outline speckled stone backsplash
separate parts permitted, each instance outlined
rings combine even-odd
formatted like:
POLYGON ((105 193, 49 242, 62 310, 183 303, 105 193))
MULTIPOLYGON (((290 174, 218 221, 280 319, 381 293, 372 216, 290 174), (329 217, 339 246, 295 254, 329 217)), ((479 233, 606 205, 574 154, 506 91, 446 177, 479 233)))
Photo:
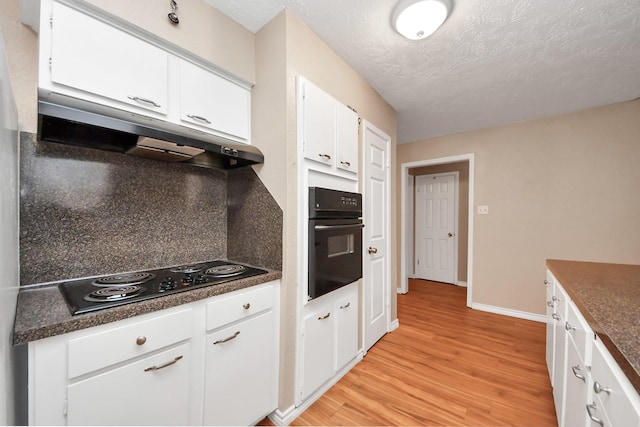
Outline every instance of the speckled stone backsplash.
MULTIPOLYGON (((228 172, 141 158, 105 151, 37 141, 35 134, 21 133, 20 251, 21 263, 21 285, 168 266, 205 260, 233 258, 227 256, 227 196, 228 172)), ((238 261, 260 260, 263 267, 273 268, 281 264, 282 213, 251 168, 247 172, 238 174, 242 179, 233 181, 233 187, 242 194, 244 184, 251 189, 249 199, 263 210, 249 212, 242 208, 234 209, 234 224, 251 224, 255 227, 249 236, 253 242, 264 232, 265 246, 280 254, 277 263, 249 254, 238 261), (279 225, 273 220, 279 216, 279 225)), ((242 254, 237 251, 238 244, 234 244, 232 253, 240 258, 242 254)))

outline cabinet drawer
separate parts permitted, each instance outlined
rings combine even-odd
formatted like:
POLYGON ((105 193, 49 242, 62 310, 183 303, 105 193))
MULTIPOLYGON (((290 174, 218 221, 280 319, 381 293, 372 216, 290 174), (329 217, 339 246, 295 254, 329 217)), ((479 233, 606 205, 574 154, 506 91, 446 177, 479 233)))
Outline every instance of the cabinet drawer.
POLYGON ((212 330, 222 326, 253 315, 270 308, 273 306, 273 284, 256 289, 252 288, 218 298, 213 301, 208 303, 206 307, 207 321, 206 330, 212 330))
POLYGON ((70 340, 68 346, 68 377, 73 378, 162 348, 190 338, 192 334, 192 311, 190 308, 120 327, 115 324, 108 325, 108 330, 70 340))
POLYGON ((606 348, 600 341, 596 340, 593 347, 591 373, 593 381, 594 401, 600 413, 605 412, 612 426, 640 426, 640 397, 606 348))

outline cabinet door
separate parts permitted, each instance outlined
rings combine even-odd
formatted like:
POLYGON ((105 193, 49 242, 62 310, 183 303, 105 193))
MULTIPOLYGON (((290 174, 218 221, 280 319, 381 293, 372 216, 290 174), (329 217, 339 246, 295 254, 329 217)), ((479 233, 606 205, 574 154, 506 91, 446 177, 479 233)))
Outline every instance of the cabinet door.
POLYGON ((336 109, 337 138, 336 145, 337 156, 336 163, 337 168, 358 174, 358 115, 351 109, 341 104, 337 104, 336 109))
POLYGON ((277 399, 273 373, 275 350, 274 313, 270 311, 263 314, 229 327, 207 336, 206 351, 204 417, 204 425, 249 425, 258 421, 277 407, 277 399))
POLYGON ((163 114, 167 114, 168 82, 168 53, 124 32, 62 4, 54 3, 51 48, 51 80, 54 85, 60 85, 163 114))
POLYGON ((564 426, 579 427, 585 427, 588 425, 587 420, 587 415, 585 406, 588 401, 588 373, 586 368, 579 355, 578 350, 572 338, 568 338, 567 348, 566 395, 564 413, 564 426))
POLYGON ((185 425, 189 424, 188 413, 192 387, 189 381, 189 365, 190 361, 189 342, 180 346, 72 384, 67 387, 68 406, 67 411, 67 425, 185 425))
POLYGON ((302 354, 302 400, 306 399, 335 374, 334 365, 334 317, 331 310, 331 306, 326 306, 303 319, 302 354))
POLYGON ((250 135, 250 91, 205 69, 183 60, 179 60, 180 72, 180 119, 184 122, 213 130, 246 142, 250 135))
MULTIPOLYGON (((347 296, 340 299, 336 304, 334 310, 336 315, 335 324, 336 329, 335 333, 336 337, 336 361, 335 370, 338 371, 355 358, 358 352, 358 303, 357 292, 352 292, 347 296)), ((358 287, 353 287, 356 291, 358 287)))
POLYGON ((330 96, 323 91, 307 81, 302 82, 303 98, 303 149, 305 158, 318 162, 330 165, 335 164, 336 119, 336 101, 330 96))
POLYGON ((547 270, 547 277, 545 281, 546 289, 546 361, 550 379, 552 386, 554 383, 554 359, 555 337, 555 320, 553 316, 555 312, 555 302, 553 299, 553 275, 547 270))

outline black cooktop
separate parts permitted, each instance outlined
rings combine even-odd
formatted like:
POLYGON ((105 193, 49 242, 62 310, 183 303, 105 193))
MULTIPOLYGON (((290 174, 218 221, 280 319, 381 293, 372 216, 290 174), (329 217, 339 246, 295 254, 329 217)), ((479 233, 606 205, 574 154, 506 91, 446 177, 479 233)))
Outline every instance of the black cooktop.
POLYGON ((73 315, 104 309, 190 290, 196 288, 215 285, 247 277, 266 274, 265 270, 229 261, 217 260, 145 271, 123 273, 80 279, 76 279, 63 282, 58 285, 73 315))

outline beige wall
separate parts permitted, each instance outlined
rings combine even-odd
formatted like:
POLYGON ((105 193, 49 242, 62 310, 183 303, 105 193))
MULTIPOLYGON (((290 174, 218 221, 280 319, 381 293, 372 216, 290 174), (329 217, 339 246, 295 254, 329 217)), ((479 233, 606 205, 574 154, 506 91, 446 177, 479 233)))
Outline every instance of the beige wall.
POLYGON ((545 313, 545 289, 543 285, 546 258, 553 258, 621 263, 640 263, 640 199, 638 195, 640 147, 640 101, 633 101, 576 113, 400 145, 397 151, 397 164, 475 152, 475 205, 489 205, 489 215, 474 216, 473 277, 473 302, 539 314, 545 313))
MULTIPOLYGON (((457 275, 457 281, 467 282, 468 236, 468 221, 469 215, 468 211, 469 205, 469 161, 462 162, 451 163, 422 167, 410 168, 408 171, 410 175, 416 176, 454 172, 459 172, 458 193, 458 234, 457 232, 458 243, 457 258, 458 256, 457 275)), ((415 217, 415 203, 414 204, 414 219, 415 217)), ((413 200, 415 201, 415 194, 413 200)))
MULTIPOLYGON (((253 136, 255 144, 261 148, 265 155, 265 164, 254 168, 284 210, 283 247, 284 251, 281 305, 281 372, 279 409, 285 410, 294 404, 295 390, 295 353, 297 346, 297 324, 301 285, 297 283, 299 261, 297 251, 298 217, 296 76, 302 75, 344 104, 348 104, 357 110, 360 117, 373 123, 393 138, 392 165, 395 154, 395 142, 396 128, 395 111, 350 67, 318 37, 291 13, 284 11, 256 34, 256 84, 253 95, 253 136)), ((393 308, 392 318, 396 318, 395 305, 395 282, 392 286, 393 308)))

